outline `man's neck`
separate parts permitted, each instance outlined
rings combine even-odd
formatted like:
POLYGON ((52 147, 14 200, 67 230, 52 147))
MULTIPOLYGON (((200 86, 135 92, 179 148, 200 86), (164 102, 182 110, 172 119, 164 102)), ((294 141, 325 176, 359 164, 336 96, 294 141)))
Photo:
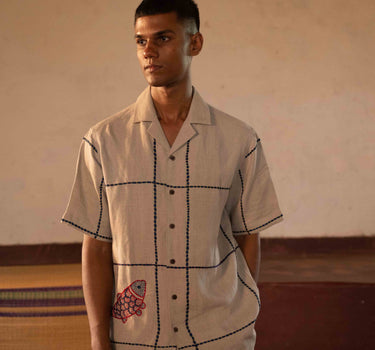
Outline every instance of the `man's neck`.
POLYGON ((158 117, 161 123, 168 124, 176 124, 181 122, 181 120, 185 120, 188 114, 192 98, 192 93, 193 91, 191 83, 182 86, 166 87, 151 87, 151 94, 158 117))

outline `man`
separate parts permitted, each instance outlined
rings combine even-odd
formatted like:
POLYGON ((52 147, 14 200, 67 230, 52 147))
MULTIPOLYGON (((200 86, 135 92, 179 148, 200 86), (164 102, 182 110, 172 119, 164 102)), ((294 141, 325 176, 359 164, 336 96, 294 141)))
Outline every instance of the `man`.
POLYGON ((279 221, 282 217, 259 139, 250 126, 206 104, 192 85, 190 71, 191 60, 202 50, 203 38, 199 30, 199 15, 197 5, 191 0, 144 0, 135 12, 135 38, 139 62, 149 86, 139 97, 136 103, 92 127, 83 139, 70 203, 62 220, 85 233, 82 252, 83 286, 91 333, 92 349, 199 349, 204 350, 253 349, 255 342, 254 325, 260 306, 257 286, 260 252, 259 231, 279 221))

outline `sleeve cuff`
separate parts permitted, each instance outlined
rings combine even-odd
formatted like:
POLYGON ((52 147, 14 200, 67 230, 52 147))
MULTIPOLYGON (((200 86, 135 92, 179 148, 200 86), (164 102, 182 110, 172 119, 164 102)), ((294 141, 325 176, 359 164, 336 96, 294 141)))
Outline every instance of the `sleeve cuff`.
POLYGON ((248 230, 234 230, 232 231, 233 235, 249 234, 263 230, 270 227, 271 226, 282 221, 283 219, 283 214, 281 214, 269 220, 264 223, 253 228, 249 228, 248 230))
POLYGON ((104 236, 88 230, 79 225, 78 225, 71 221, 65 219, 65 218, 61 218, 61 223, 65 223, 70 225, 74 228, 96 239, 108 242, 112 242, 112 238, 110 237, 104 236))

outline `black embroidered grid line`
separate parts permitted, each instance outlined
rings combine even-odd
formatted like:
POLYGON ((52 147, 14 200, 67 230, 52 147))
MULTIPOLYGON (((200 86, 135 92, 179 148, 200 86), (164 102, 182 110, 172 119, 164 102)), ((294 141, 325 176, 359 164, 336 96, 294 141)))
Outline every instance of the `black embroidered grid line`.
POLYGON ((60 221, 65 222, 75 227, 79 228, 79 229, 92 235, 96 238, 99 237, 105 239, 109 241, 112 241, 112 239, 102 235, 100 235, 94 232, 88 230, 68 220, 64 219, 63 219, 60 221))
POLYGON ((98 152, 96 148, 89 140, 84 137, 83 136, 83 140, 87 142, 94 150, 97 154, 98 152))
POLYGON ((243 204, 243 199, 244 187, 242 175, 240 168, 239 170, 238 170, 241 182, 241 194, 240 203, 242 219, 246 232, 248 232, 248 231, 244 215, 243 204))
MULTIPOLYGON (((237 275, 239 279, 247 288, 251 290, 254 295, 255 295, 258 302, 259 308, 260 306, 260 300, 259 298, 253 289, 246 284, 241 278, 237 271, 237 275)), ((226 233, 225 232, 221 225, 220 224, 220 228, 223 234, 231 246, 233 247, 233 244, 226 233)), ((238 244, 236 248, 239 248, 238 244)))
POLYGON ((154 208, 154 235, 155 257, 155 286, 157 317, 157 332, 154 345, 154 349, 158 348, 157 344, 158 344, 161 329, 160 320, 160 311, 159 298, 158 275, 158 259, 157 236, 157 191, 156 180, 157 162, 156 139, 154 139, 153 146, 154 161, 153 170, 153 186, 154 208))
POLYGON ((233 231, 233 233, 242 233, 246 232, 250 233, 259 229, 280 218, 283 217, 283 214, 280 215, 270 220, 264 224, 259 226, 252 229, 240 231, 233 231))
POLYGON ((247 288, 253 293, 257 300, 259 307, 259 308, 261 307, 261 303, 259 297, 255 291, 249 286, 247 285, 237 272, 237 275, 239 279, 246 288, 247 288))
MULTIPOLYGON (((189 185, 189 188, 200 188, 215 189, 226 190, 230 190, 230 187, 211 186, 206 185, 189 185)), ((170 185, 163 183, 157 183, 160 185, 167 186, 165 187, 178 188, 187 188, 187 186, 178 186, 170 185)))
MULTIPOLYGON (((186 267, 189 267, 189 245, 190 223, 190 199, 189 194, 190 196, 189 190, 190 190, 189 186, 190 182, 189 166, 189 151, 190 141, 191 140, 187 141, 186 150, 185 163, 186 161, 186 204, 187 208, 186 235, 186 267)), ((199 350, 194 337, 191 331, 188 323, 189 317, 189 305, 190 307, 189 300, 190 296, 189 295, 190 291, 189 278, 189 270, 190 269, 186 268, 186 303, 185 324, 186 328, 195 346, 196 350, 199 350)))
MULTIPOLYGON (((207 269, 216 268, 223 264, 228 257, 235 252, 239 247, 240 246, 236 246, 229 252, 226 255, 218 264, 209 266, 171 266, 163 264, 156 265, 158 266, 158 267, 162 267, 172 269, 207 269)), ((129 266, 133 267, 135 266, 150 267, 154 267, 155 265, 155 264, 148 263, 130 264, 113 263, 113 265, 118 266, 129 266)))
MULTIPOLYGON (((216 341, 220 340, 227 337, 235 334, 241 331, 255 323, 256 319, 254 320, 240 328, 236 330, 219 337, 204 341, 197 344, 197 345, 201 345, 216 341)), ((193 347, 196 345, 187 345, 179 348, 178 349, 180 350, 193 347)))
MULTIPOLYGON (((123 182, 119 183, 107 184, 104 186, 110 187, 126 185, 133 184, 154 184, 154 181, 132 181, 128 182, 123 182)), ((200 188, 215 189, 226 190, 230 190, 230 187, 211 186, 205 185, 191 185, 188 187, 193 188, 200 188)), ((155 183, 158 185, 165 186, 169 188, 186 188, 186 186, 170 185, 165 183, 157 182, 155 183)))
POLYGON ((112 340, 110 340, 111 343, 116 344, 134 346, 140 346, 157 349, 173 349, 177 350, 178 348, 178 347, 173 345, 169 346, 165 346, 157 345, 158 346, 153 345, 137 343, 123 342, 116 341, 112 340))
POLYGON ((259 143, 260 141, 259 137, 256 142, 257 142, 257 143, 253 149, 245 156, 245 158, 249 157, 256 149, 258 145, 258 141, 259 143))
POLYGON ((111 187, 124 185, 133 184, 154 184, 154 181, 131 181, 129 182, 115 183, 111 184, 107 184, 104 186, 108 187, 111 187))
POLYGON ((236 248, 235 247, 230 239, 220 224, 220 229, 224 236, 227 240, 232 248, 232 249, 237 249, 239 247, 237 244, 236 248))
MULTIPOLYGON (((256 319, 255 319, 250 322, 242 327, 236 330, 219 337, 213 338, 199 343, 195 345, 195 344, 183 346, 178 349, 180 350, 188 348, 191 348, 197 345, 201 345, 220 340, 227 337, 235 334, 241 331, 255 323, 256 319)), ((237 275, 239 279, 244 285, 246 287, 254 294, 257 300, 259 306, 260 308, 260 302, 259 298, 254 290, 245 283, 239 275, 237 272, 237 275)))
POLYGON ((96 235, 98 235, 100 228, 102 218, 103 208, 102 196, 103 188, 104 178, 103 176, 100 185, 99 191, 100 197, 100 212, 97 226, 96 235))

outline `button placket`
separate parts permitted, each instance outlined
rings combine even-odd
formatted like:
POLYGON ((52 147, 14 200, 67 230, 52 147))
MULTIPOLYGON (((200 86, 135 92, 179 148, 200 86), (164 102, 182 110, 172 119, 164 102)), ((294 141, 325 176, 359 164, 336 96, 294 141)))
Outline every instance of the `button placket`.
MULTIPOLYGON (((176 191, 174 188, 166 187, 166 195, 168 199, 168 204, 167 206, 168 210, 167 217, 169 236, 168 242, 170 242, 174 239, 170 236, 174 233, 176 226, 175 221, 175 215, 174 211, 175 207, 175 199, 176 191)), ((173 154, 168 157, 168 165, 167 163, 168 173, 167 180, 169 185, 174 185, 176 181, 175 175, 176 173, 175 169, 176 163, 176 158, 173 154)), ((169 244, 170 258, 170 264, 173 265, 177 262, 176 261, 173 255, 174 253, 172 249, 173 245, 169 244)))
MULTIPOLYGON (((175 211, 176 205, 176 201, 178 198, 177 188, 167 187, 165 189, 165 195, 168 202, 166 208, 167 206, 166 220, 167 226, 168 248, 169 254, 168 261, 171 267, 175 267, 177 263, 176 259, 179 258, 174 254, 178 253, 174 250, 175 245, 176 235, 178 232, 178 222, 176 217, 177 213, 175 211)), ((177 294, 178 290, 175 289, 175 286, 170 286, 169 293, 171 313, 171 331, 176 335, 180 333, 178 326, 181 321, 179 314, 179 302, 177 294)), ((176 169, 177 162, 175 155, 170 155, 167 161, 167 177, 168 185, 176 185, 178 181, 176 169)), ((180 276, 179 269, 172 269, 173 273, 173 276, 180 276)))

